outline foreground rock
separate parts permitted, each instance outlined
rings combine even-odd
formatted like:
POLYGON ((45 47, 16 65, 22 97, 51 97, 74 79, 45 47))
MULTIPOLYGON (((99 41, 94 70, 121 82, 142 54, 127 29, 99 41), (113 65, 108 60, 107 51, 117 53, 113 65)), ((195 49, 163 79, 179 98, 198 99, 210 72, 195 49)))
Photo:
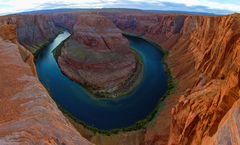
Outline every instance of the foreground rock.
POLYGON ((240 100, 236 101, 238 102, 235 102, 231 109, 228 112, 223 118, 219 124, 218 129, 214 135, 210 137, 205 137, 203 141, 201 142, 205 145, 223 145, 227 144, 238 145, 240 142, 240 134, 239 130, 240 118, 240 100))
POLYGON ((64 46, 61 50, 61 54, 58 58, 58 62, 60 67, 63 72, 72 79, 84 85, 98 97, 115 97, 120 96, 124 93, 132 89, 134 85, 133 84, 141 70, 140 67, 141 67, 134 53, 130 50, 128 40, 122 36, 121 31, 113 25, 111 21, 104 17, 100 15, 87 13, 82 13, 76 16, 76 21, 72 29, 73 34, 70 39, 65 42, 64 46))
MULTIPOLYGON (((240 94, 240 46, 238 45, 240 41, 240 15, 230 15, 232 16, 218 17, 211 17, 203 19, 197 18, 193 18, 188 22, 195 23, 197 27, 192 31, 190 44, 188 49, 192 51, 195 61, 195 69, 201 74, 196 78, 194 87, 189 91, 189 94, 185 94, 185 97, 182 97, 177 106, 172 110, 173 116, 172 130, 170 138, 170 144, 197 144, 204 143, 204 139, 214 136, 216 133, 226 139, 223 139, 230 144, 239 144, 240 140, 231 140, 237 137, 234 135, 229 138, 225 138, 223 133, 223 129, 220 129, 219 124, 223 120, 225 115, 232 107, 235 102, 239 100, 240 94)), ((216 144, 224 144, 223 140, 217 137, 216 144)), ((235 119, 239 119, 240 112, 236 110, 235 119)), ((238 129, 240 127, 239 120, 236 124, 238 129)))
POLYGON ((0 86, 1 90, 0 95, 0 144, 47 144, 52 145, 57 144, 80 145, 91 144, 79 134, 65 118, 47 92, 35 76, 35 69, 33 63, 33 59, 32 54, 19 44, 16 39, 16 30, 14 25, 0 25, 0 68, 1 72, 0 79, 0 86), (22 61, 24 57, 26 62, 22 61))

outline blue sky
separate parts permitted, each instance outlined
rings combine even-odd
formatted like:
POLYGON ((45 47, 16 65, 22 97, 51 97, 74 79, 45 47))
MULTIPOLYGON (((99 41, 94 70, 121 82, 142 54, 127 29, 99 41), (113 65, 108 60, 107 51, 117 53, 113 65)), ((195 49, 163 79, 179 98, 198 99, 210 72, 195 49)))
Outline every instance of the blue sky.
POLYGON ((66 8, 136 8, 141 9, 166 10, 185 11, 204 12, 208 12, 222 14, 226 14, 234 12, 240 12, 240 0, 0 0, 0 15, 13 13, 27 11, 39 10, 43 9, 66 8))

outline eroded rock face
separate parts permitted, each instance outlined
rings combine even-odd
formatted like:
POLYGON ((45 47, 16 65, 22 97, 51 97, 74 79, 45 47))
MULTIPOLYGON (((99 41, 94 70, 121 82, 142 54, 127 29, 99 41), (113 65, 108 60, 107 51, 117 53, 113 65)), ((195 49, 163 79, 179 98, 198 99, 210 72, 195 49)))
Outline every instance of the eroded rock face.
POLYGON ((17 29, 17 37, 19 42, 31 52, 31 53, 36 54, 39 49, 46 45, 58 34, 60 30, 56 27, 54 23, 50 17, 45 15, 15 15, 13 16, 9 16, 1 17, 0 20, 0 24, 11 24, 16 25, 17 29))
POLYGON ((1 25, 0 26, 0 36, 1 36, 3 40, 7 40, 13 42, 11 43, 15 43, 18 47, 18 49, 23 60, 25 62, 31 67, 33 73, 37 78, 37 75, 34 62, 34 58, 32 54, 20 44, 18 42, 16 36, 16 26, 12 24, 3 24, 1 25))
POLYGON ((171 45, 175 44, 181 32, 181 30, 184 24, 184 20, 185 20, 187 16, 185 15, 163 14, 158 14, 142 13, 138 12, 124 13, 125 12, 117 13, 119 12, 115 13, 102 12, 101 14, 107 17, 112 20, 115 25, 122 30, 126 32, 134 34, 140 36, 144 36, 145 38, 149 38, 153 41, 157 43, 161 43, 161 46, 169 49, 169 48, 173 47, 171 45))
MULTIPOLYGON (((195 69, 201 73, 195 81, 195 84, 190 93, 181 99, 178 104, 173 110, 173 125, 169 144, 200 144, 204 138, 213 136, 218 130, 220 121, 221 121, 226 113, 230 110, 232 106, 240 97, 240 87, 239 89, 240 81, 239 77, 240 71, 240 61, 239 57, 240 53, 240 49, 239 45, 240 39, 240 23, 238 15, 231 15, 233 16, 202 18, 197 19, 193 18, 189 21, 195 21, 198 26, 192 33, 189 48, 193 53, 195 60, 195 69)), ((230 139, 229 142, 233 143, 230 139)), ((235 115, 239 115, 239 111, 238 113, 235 115)))
POLYGON ((217 132, 211 137, 205 137, 203 141, 202 140, 203 145, 225 145, 227 144, 238 145, 240 141, 240 134, 239 130, 240 118, 240 100, 236 101, 238 102, 235 102, 231 109, 228 112, 221 121, 218 128, 217 132))
MULTIPOLYGON (((157 43, 170 51, 167 62, 173 76, 177 83, 175 92, 166 99, 166 104, 153 123, 140 133, 133 132, 119 136, 115 135, 118 140, 121 136, 122 141, 113 142, 117 144, 127 143, 132 144, 144 144, 148 145, 159 144, 179 145, 194 144, 214 145, 221 144, 239 144, 239 124, 240 69, 240 28, 239 15, 235 15, 219 17, 195 16, 164 14, 149 14, 137 12, 117 13, 100 12, 108 18, 119 28, 123 31, 144 37, 157 43)), ((19 44, 14 33, 15 28, 4 25, 0 26, 0 66, 1 70, 0 81, 0 88, 4 88, 0 96, 0 144, 34 143, 58 144, 62 143, 71 144, 88 144, 64 118, 46 92, 34 76, 33 57, 24 47, 19 44), (23 60, 29 64, 24 63, 23 60)), ((45 23, 36 21, 37 18, 32 18, 30 22, 26 22, 28 27, 23 32, 31 29, 34 24, 41 24, 41 27, 37 26, 39 36, 35 37, 34 33, 21 33, 26 41, 29 37, 32 42, 27 42, 28 46, 40 44, 46 33, 44 27, 50 27, 51 35, 47 38, 52 38, 56 31, 54 27, 59 26, 67 28, 74 34, 65 44, 59 59, 63 72, 68 73, 71 78, 80 82, 90 82, 98 83, 99 78, 104 78, 102 84, 116 85, 126 78, 127 74, 136 66, 136 61, 130 52, 124 38, 119 35, 120 31, 106 18, 93 14, 83 14, 81 17, 79 13, 67 13, 50 16, 42 16, 41 19, 46 19, 45 23), (108 71, 117 70, 122 67, 127 68, 107 76, 108 71), (90 77, 87 81, 78 76, 90 77), (124 62, 117 62, 119 57, 124 62), (111 83, 107 83, 109 78, 111 83)), ((18 20, 17 16, 1 17, 0 24, 17 24, 23 27, 24 20, 18 20)), ((92 137, 98 144, 105 144, 101 137, 92 137)), ((106 136, 109 144, 113 144, 106 136)))
POLYGON ((66 41, 64 46, 61 51, 61 54, 58 59, 59 64, 63 72, 72 79, 85 85, 91 90, 91 89, 98 92, 98 94, 104 94, 103 96, 111 97, 115 97, 117 95, 111 93, 119 89, 136 71, 137 63, 135 56, 131 50, 130 51, 128 40, 122 36, 121 31, 113 25, 111 21, 104 17, 100 15, 88 13, 83 13, 76 16, 76 22, 72 28, 73 33, 70 39, 66 41), (109 93, 111 95, 105 95, 109 93))
POLYGON ((54 23, 56 27, 58 27, 66 29, 69 31, 71 32, 69 33, 73 33, 73 27, 76 22, 77 18, 77 16, 81 14, 82 13, 54 13, 56 14, 52 14, 48 16, 54 23))
POLYGON ((29 62, 33 61, 32 57, 27 58, 25 63, 22 58, 29 55, 28 51, 18 43, 16 37, 16 28, 12 25, 0 25, 0 68, 1 72, 0 79, 0 89, 1 87, 0 96, 0 144, 47 144, 51 145, 58 144, 86 145, 90 143, 80 135, 66 119, 60 111, 45 89, 34 75, 33 66, 29 66, 29 62), (21 56, 19 51, 22 51, 21 54, 25 54, 21 56))
MULTIPOLYGON (((208 138, 214 138, 210 144, 239 143, 238 137, 224 134, 223 130, 230 127, 227 122, 224 129, 218 124, 228 118, 223 116, 231 109, 233 104, 239 99, 240 93, 239 89, 240 55, 239 47, 240 35, 240 16, 236 15, 217 17, 198 16, 174 15, 159 15, 153 14, 131 13, 101 13, 108 17, 121 29, 126 32, 142 36, 153 41, 170 50, 168 63, 174 77, 178 82, 176 90, 173 95, 166 100, 172 107, 177 104, 172 111, 172 118, 169 116, 171 107, 165 107, 163 112, 160 113, 155 125, 149 127, 145 136, 145 144, 174 144, 178 145, 193 144, 207 144, 208 138), (169 127, 163 128, 161 124, 169 126, 167 119, 172 120, 171 134, 167 133, 169 127), (181 96, 178 103, 171 97, 179 98, 178 96, 181 96), (225 137, 226 141, 219 138, 220 136, 225 137), (167 139, 170 134, 170 140, 167 139), (161 131, 162 129, 165 133, 161 131)), ((235 111, 235 121, 239 115, 239 111, 235 111)), ((240 125, 237 120, 234 125, 238 129, 240 125)), ((240 107, 235 105, 235 110, 240 107)))

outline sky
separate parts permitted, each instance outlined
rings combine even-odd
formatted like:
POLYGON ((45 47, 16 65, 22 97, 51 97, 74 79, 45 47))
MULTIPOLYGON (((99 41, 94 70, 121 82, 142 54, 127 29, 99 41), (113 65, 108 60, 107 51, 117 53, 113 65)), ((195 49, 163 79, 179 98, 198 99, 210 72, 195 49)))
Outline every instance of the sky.
POLYGON ((240 12, 240 0, 0 0, 0 15, 2 15, 20 12, 28 11, 32 11, 46 9, 69 8, 133 8, 150 10, 179 11, 203 12, 221 14, 227 14, 236 12, 240 12))

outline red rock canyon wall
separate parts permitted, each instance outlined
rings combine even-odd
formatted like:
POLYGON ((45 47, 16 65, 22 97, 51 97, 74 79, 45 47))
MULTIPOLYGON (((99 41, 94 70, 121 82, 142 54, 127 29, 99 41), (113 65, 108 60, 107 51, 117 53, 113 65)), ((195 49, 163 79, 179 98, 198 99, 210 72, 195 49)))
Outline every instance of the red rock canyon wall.
MULTIPOLYGON (((107 13, 102 13, 111 19, 118 27, 124 31, 145 37, 156 42, 165 48, 169 49, 170 53, 168 63, 170 68, 177 83, 175 94, 179 94, 180 98, 178 103, 172 110, 172 119, 170 136, 168 144, 184 145, 189 144, 240 144, 239 135, 239 106, 238 102, 240 94, 240 49, 239 45, 240 39, 240 17, 238 14, 227 16, 216 17, 202 16, 170 15, 161 15, 134 13, 130 14, 118 13, 113 14, 107 13), (231 114, 226 117, 226 113, 231 114), (231 106, 235 103, 234 107, 231 106)), ((155 135, 149 135, 152 139, 160 136, 162 134, 154 132, 155 135)))
POLYGON ((0 144, 4 145, 7 144, 47 144, 51 145, 56 144, 63 144, 74 145, 79 144, 84 145, 90 144, 87 140, 82 137, 76 130, 66 119, 57 107, 55 103, 48 94, 46 90, 38 80, 35 73, 35 65, 33 65, 33 57, 31 53, 18 43, 16 36, 16 27, 13 25, 0 25, 0 69, 1 73, 0 78, 0 89, 1 87, 0 96, 0 144))
MULTIPOLYGON (((1 70, 0 81, 0 87, 5 89, 1 91, 0 108, 1 113, 0 122, 0 143, 40 143, 57 144, 62 143, 69 144, 89 144, 65 119, 43 87, 36 78, 36 73, 33 61, 33 57, 26 48, 32 52, 36 52, 37 48, 51 39, 59 32, 58 26, 69 29, 73 34, 71 41, 77 41, 77 46, 84 45, 84 52, 90 54, 106 53, 108 59, 96 59, 98 63, 105 62, 99 67, 88 67, 92 60, 87 58, 80 60, 74 60, 75 56, 70 53, 63 47, 60 59, 71 60, 71 64, 74 65, 73 61, 78 61, 77 67, 81 68, 80 74, 87 75, 89 74, 82 71, 97 72, 105 68, 111 70, 117 65, 117 69, 130 63, 128 69, 120 74, 115 74, 109 77, 114 78, 120 75, 125 76, 134 66, 135 60, 129 50, 126 40, 120 36, 120 29, 126 32, 141 36, 153 41, 165 48, 169 50, 169 55, 166 61, 167 62, 176 83, 176 88, 173 94, 167 98, 163 109, 157 116, 155 122, 147 127, 142 144, 150 145, 157 144, 182 145, 191 144, 231 144, 235 145, 239 144, 240 108, 239 102, 240 90, 240 17, 238 14, 227 16, 212 17, 208 16, 195 16, 168 14, 154 14, 137 12, 115 13, 100 12, 100 14, 110 19, 113 23, 101 16, 90 14, 94 17, 87 17, 86 14, 73 13, 57 14, 46 16, 22 16, 0 17, 1 30, 0 33, 1 38, 0 43, 0 66, 1 70), (127 56, 121 63, 117 63, 113 65, 109 62, 115 62, 116 58, 122 56, 127 56), (14 26, 6 26, 6 24, 14 24, 17 28, 18 41, 17 42, 14 26), (79 65, 79 62, 84 62, 84 65, 79 65), (109 29, 104 29, 106 25, 109 29), (115 46, 115 42, 120 45, 115 46), (115 28, 114 23, 119 29, 115 28)), ((104 74, 96 72, 96 76, 102 77, 104 74)))

